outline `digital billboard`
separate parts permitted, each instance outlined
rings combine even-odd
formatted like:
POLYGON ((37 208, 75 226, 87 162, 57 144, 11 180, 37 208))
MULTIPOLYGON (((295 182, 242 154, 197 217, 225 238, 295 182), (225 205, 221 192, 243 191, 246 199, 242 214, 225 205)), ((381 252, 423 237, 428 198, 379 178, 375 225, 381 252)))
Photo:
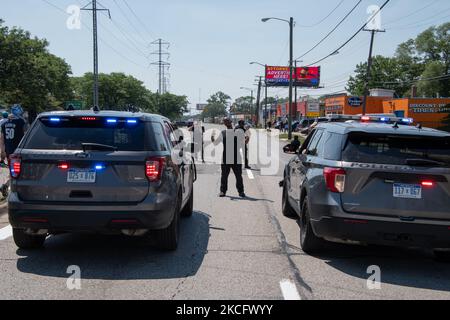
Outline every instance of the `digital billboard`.
MULTIPOLYGON (((320 83, 320 67, 299 67, 295 68, 293 76, 294 80, 294 86, 301 87, 306 87, 310 88, 319 87, 320 83)), ((289 86, 290 71, 289 67, 271 66, 266 66, 266 84, 269 86, 281 87, 285 87, 289 86)))

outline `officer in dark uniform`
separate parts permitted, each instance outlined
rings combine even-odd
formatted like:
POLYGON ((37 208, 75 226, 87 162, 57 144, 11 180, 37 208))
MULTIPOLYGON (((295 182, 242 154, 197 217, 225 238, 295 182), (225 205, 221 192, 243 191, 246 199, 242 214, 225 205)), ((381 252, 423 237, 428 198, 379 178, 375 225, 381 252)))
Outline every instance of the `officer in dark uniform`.
POLYGON ((228 187, 228 179, 231 169, 234 173, 236 178, 236 187, 240 197, 245 198, 246 196, 244 191, 244 187, 242 173, 242 161, 239 151, 244 147, 245 141, 245 137, 243 133, 237 132, 233 129, 231 119, 225 118, 223 122, 227 129, 222 131, 220 137, 217 139, 212 135, 212 142, 216 145, 221 142, 223 145, 223 153, 221 169, 221 184, 219 197, 225 197, 228 187))

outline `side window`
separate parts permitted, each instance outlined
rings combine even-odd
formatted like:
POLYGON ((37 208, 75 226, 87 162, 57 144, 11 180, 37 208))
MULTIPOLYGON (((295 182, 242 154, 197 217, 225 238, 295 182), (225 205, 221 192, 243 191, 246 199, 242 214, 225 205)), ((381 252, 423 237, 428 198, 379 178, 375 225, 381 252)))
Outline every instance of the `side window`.
POLYGON ((169 142, 172 147, 174 147, 177 143, 175 136, 173 132, 172 128, 168 122, 164 122, 164 129, 166 138, 169 142))
POLYGON ((153 139, 154 137, 154 149, 156 149, 156 151, 168 151, 168 143, 166 138, 165 137, 164 130, 161 124, 156 122, 152 122, 154 123, 150 123, 153 139))
POLYGON ((307 149, 307 154, 313 156, 318 156, 318 149, 319 143, 323 134, 323 130, 317 130, 317 131, 307 149))
POLYGON ((324 143, 323 149, 323 153, 322 157, 328 160, 333 160, 337 161, 341 160, 342 142, 342 135, 335 133, 333 133, 327 132, 323 139, 324 143))

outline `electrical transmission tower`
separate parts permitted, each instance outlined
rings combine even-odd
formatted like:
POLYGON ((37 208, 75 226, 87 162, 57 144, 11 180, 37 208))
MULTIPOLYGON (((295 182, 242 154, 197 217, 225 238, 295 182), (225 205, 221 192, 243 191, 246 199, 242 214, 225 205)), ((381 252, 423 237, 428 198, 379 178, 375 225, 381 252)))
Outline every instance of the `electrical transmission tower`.
POLYGON ((161 39, 159 39, 151 43, 152 46, 157 46, 157 50, 150 54, 158 56, 158 60, 150 64, 158 66, 158 82, 159 84, 158 89, 158 93, 161 94, 168 92, 170 77, 169 73, 170 67, 170 63, 168 62, 170 55, 168 51, 167 51, 170 45, 171 44, 161 39))
POLYGON ((93 97, 93 104, 94 110, 99 110, 99 99, 98 70, 98 40, 97 11, 108 11, 109 17, 111 19, 110 9, 105 8, 102 4, 100 10, 97 6, 97 0, 94 0, 88 4, 80 10, 88 11, 92 11, 93 15, 93 72, 94 76, 93 97), (88 8, 90 4, 93 7, 88 8))

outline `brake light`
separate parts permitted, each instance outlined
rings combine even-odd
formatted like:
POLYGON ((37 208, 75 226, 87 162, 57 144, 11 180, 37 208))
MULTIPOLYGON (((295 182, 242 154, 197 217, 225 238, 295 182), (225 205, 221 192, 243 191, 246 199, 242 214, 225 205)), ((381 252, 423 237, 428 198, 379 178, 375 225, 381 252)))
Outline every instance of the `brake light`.
POLYGON ((58 168, 64 170, 65 170, 69 169, 69 165, 66 163, 62 163, 58 165, 58 168))
POLYGON ((21 172, 21 157, 17 155, 12 155, 9 160, 10 164, 10 173, 12 178, 18 178, 21 172))
POLYGON ((86 121, 95 121, 98 119, 95 117, 82 117, 81 120, 86 121))
POLYGON ((345 170, 337 168, 330 168, 326 167, 325 169, 324 167, 324 176, 328 190, 335 193, 343 193, 345 188, 345 182, 346 174, 345 170))
POLYGON ((434 182, 432 181, 422 181, 421 184, 423 187, 427 187, 429 188, 434 187, 434 182))
POLYGON ((160 181, 164 167, 165 163, 165 158, 161 157, 157 157, 155 158, 151 158, 146 161, 146 175, 149 180, 149 181, 153 182, 160 181))

